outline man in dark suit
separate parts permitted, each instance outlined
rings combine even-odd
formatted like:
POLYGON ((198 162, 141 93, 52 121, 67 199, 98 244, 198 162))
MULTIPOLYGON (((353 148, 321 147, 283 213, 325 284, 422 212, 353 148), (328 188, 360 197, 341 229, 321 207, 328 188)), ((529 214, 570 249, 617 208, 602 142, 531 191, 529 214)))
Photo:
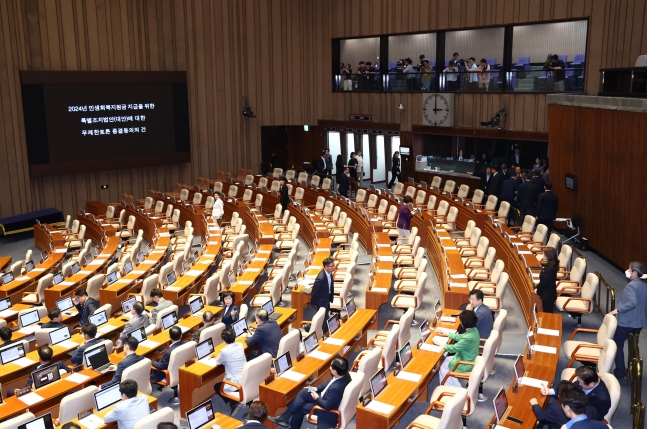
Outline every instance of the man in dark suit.
POLYGON ((317 160, 316 169, 316 173, 320 176, 326 176, 326 166, 325 151, 322 151, 320 158, 317 160))
POLYGON ((548 235, 551 234, 553 222, 557 215, 558 205, 558 196, 552 192, 552 183, 548 182, 544 186, 545 191, 539 195, 537 205, 537 214, 536 218, 538 223, 546 225, 548 229, 548 235))
POLYGON ((493 318, 491 309, 483 304, 484 295, 481 289, 473 289, 468 296, 469 303, 466 308, 467 310, 471 310, 476 314, 478 321, 476 327, 479 333, 481 339, 488 339, 493 328, 493 318))
MULTIPOLYGON (((276 417, 267 417, 275 424, 293 429, 299 429, 302 423, 303 417, 309 413, 316 404, 325 410, 329 411, 338 409, 343 397, 345 387, 351 382, 351 378, 348 372, 348 363, 346 359, 338 355, 333 358, 330 369, 333 378, 329 381, 319 386, 315 390, 311 387, 302 389, 296 397, 288 406, 286 412, 276 417)), ((317 410, 316 414, 318 418, 318 422, 317 426, 321 428, 334 428, 337 423, 337 416, 332 413, 317 410)))
POLYGON ((74 294, 73 301, 76 307, 80 314, 80 320, 79 324, 82 325, 88 323, 89 318, 100 305, 99 301, 89 297, 87 291, 84 289, 77 289, 74 294))
POLYGON ((216 319, 215 315, 210 311, 205 311, 202 316, 203 322, 203 326, 196 330, 192 337, 192 341, 199 343, 201 332, 210 327, 214 326, 216 319))
MULTIPOLYGON (((552 401, 547 403, 545 409, 540 406, 536 398, 532 398, 530 402, 533 411, 538 421, 544 424, 544 428, 553 429, 559 429, 570 420, 569 419, 564 412, 560 403, 552 401)), ((578 390, 571 382, 563 382, 558 385, 558 389, 560 401, 562 400, 566 391, 570 389, 578 390)), ((589 405, 586 409, 586 414, 589 419, 596 420, 598 416, 595 408, 589 405)))
POLYGON ((324 333, 328 332, 327 322, 329 315, 330 305, 333 301, 334 295, 334 284, 332 276, 333 271, 335 270, 334 259, 330 258, 326 258, 323 262, 323 268, 317 276, 313 284, 311 295, 311 305, 317 309, 321 308, 325 308, 325 312, 323 328, 324 333))
POLYGON ((276 358, 280 341, 282 337, 281 328, 275 320, 269 318, 269 316, 266 310, 261 309, 256 312, 255 318, 258 326, 252 335, 246 339, 247 347, 258 345, 257 353, 250 353, 250 360, 265 353, 270 353, 273 358, 276 358))
POLYGON ((131 309, 131 315, 130 319, 126 324, 116 344, 118 346, 122 344, 127 337, 128 334, 143 327, 144 329, 150 325, 150 320, 148 314, 146 314, 144 305, 140 302, 135 302, 131 309))
POLYGON ((48 315, 50 321, 41 325, 41 329, 49 329, 60 328, 66 326, 66 324, 62 323, 63 315, 61 311, 57 308, 52 308, 54 309, 49 310, 48 315))
POLYGON ((347 166, 346 165, 342 174, 338 176, 338 193, 344 197, 348 197, 348 191, 350 187, 349 177, 349 167, 347 166))
POLYGON ((270 429, 262 423, 268 418, 268 410, 267 406, 264 402, 260 401, 253 401, 249 407, 248 419, 245 421, 244 425, 238 427, 237 429, 270 429))
MULTIPOLYGON (((488 186, 488 194, 496 196, 498 198, 500 197, 503 178, 502 174, 498 172, 498 166, 491 166, 492 173, 492 177, 490 179, 488 186)), ((498 208, 498 202, 497 205, 498 208)))
POLYGON ((513 164, 519 166, 521 165, 521 157, 520 148, 516 146, 515 151, 511 159, 511 164, 513 164))
POLYGON ((530 181, 537 186, 541 193, 542 190, 543 191, 545 184, 546 183, 542 177, 542 172, 538 169, 534 169, 533 172, 533 177, 530 181))
POLYGON ((286 178, 282 175, 279 180, 280 180, 280 203, 282 207, 282 213, 286 211, 287 209, 290 201, 289 194, 289 190, 285 182, 286 182, 286 178))
POLYGON ((513 212, 512 208, 516 208, 517 204, 515 199, 518 189, 518 183, 516 179, 515 172, 511 177, 505 178, 501 186, 501 193, 499 199, 501 201, 505 201, 509 203, 511 208, 508 214, 508 222, 512 218, 513 212))
POLYGON ((110 369, 116 371, 113 377, 110 381, 106 383, 101 386, 103 388, 116 382, 121 382, 122 374, 125 369, 132 365, 137 363, 145 358, 136 354, 136 350, 138 346, 138 340, 132 336, 125 339, 124 344, 123 352, 126 357, 122 360, 115 366, 111 365, 110 369))
POLYGON ((162 370, 167 370, 170 362, 171 354, 176 348, 185 343, 181 340, 182 334, 182 330, 177 326, 172 326, 169 330, 169 334, 171 342, 168 348, 164 353, 161 359, 152 362, 153 371, 151 373, 151 383, 157 383, 166 378, 165 375, 162 371, 156 371, 153 369, 162 370))
POLYGON ((485 195, 489 195, 489 183, 492 176, 492 172, 490 167, 488 166, 486 169, 485 173, 481 178, 481 189, 484 191, 485 195))
POLYGON ((5 327, 1 327, 3 328, 0 328, 0 339, 2 339, 2 344, 0 344, 1 347, 9 346, 10 345, 18 342, 18 340, 12 339, 12 332, 9 328, 5 327))
MULTIPOLYGON (((33 370, 29 375, 26 386, 27 387, 31 388, 33 384, 33 377, 32 379, 33 372, 41 369, 45 367, 50 365, 53 354, 53 349, 48 345, 42 345, 38 350, 39 359, 39 363, 33 370)), ((59 370, 59 372, 63 370, 70 372, 70 370, 63 362, 59 361, 56 364, 59 370)), ((16 389, 10 392, 10 394, 14 394, 21 389, 16 389)))
POLYGON ((97 333, 97 327, 90 323, 82 325, 81 330, 85 342, 75 350, 73 355, 71 359, 72 364, 77 365, 81 365, 83 362, 83 356, 86 350, 91 347, 100 343, 103 341, 101 338, 95 338, 97 333))
POLYGON ((332 174, 333 164, 332 157, 330 153, 329 149, 325 149, 324 153, 325 163, 325 168, 327 176, 332 174))
POLYGON ((526 215, 536 217, 536 206, 537 200, 540 194, 540 189, 526 177, 523 182, 519 187, 517 195, 517 200, 520 210, 520 220, 522 224, 526 215))

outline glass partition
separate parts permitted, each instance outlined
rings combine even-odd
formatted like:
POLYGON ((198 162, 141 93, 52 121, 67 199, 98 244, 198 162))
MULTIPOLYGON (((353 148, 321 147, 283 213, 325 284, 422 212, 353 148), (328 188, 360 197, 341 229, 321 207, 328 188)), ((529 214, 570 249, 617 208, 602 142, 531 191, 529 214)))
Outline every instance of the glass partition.
MULTIPOLYGON (((341 154, 341 142, 340 133, 336 131, 328 131, 328 147, 331 154, 341 154)), ((333 159, 333 170, 331 174, 336 175, 337 172, 335 164, 336 164, 335 159, 333 159)), ((336 159, 336 155, 332 155, 335 157, 336 159)))
MULTIPOLYGON (((400 149, 400 137, 398 136, 394 136, 392 137, 391 138, 391 153, 386 155, 387 156, 391 159, 393 158, 393 155, 397 150, 399 153, 400 149)), ((391 169, 388 169, 387 175, 387 179, 388 181, 392 180, 392 174, 391 169)))
POLYGON ((436 33, 417 34, 396 36, 390 36, 388 41, 389 45, 388 58, 388 73, 385 77, 384 89, 390 91, 423 91, 436 90, 436 33), (407 68, 410 63, 411 67, 407 68))
POLYGON ((379 37, 372 37, 370 38, 344 39, 340 41, 340 58, 339 73, 335 76, 336 90, 344 90, 348 91, 355 90, 380 90, 379 58, 380 52, 380 41, 379 37))
POLYGON ((383 135, 377 135, 376 137, 375 154, 376 164, 372 172, 372 180, 374 183, 386 181, 386 168, 385 145, 385 139, 383 135))

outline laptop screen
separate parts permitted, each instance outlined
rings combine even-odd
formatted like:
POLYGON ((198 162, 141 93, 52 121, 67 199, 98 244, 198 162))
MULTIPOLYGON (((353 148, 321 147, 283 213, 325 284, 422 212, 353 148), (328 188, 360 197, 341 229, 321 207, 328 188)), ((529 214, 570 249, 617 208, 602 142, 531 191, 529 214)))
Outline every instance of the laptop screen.
POLYGON ((33 260, 29 260, 31 261, 26 262, 25 266, 26 268, 26 272, 30 272, 35 268, 35 264, 34 264, 33 260))
POLYGON ((402 368, 403 368, 409 363, 412 358, 412 354, 411 347, 409 342, 407 342, 398 352, 399 359, 401 367, 402 368))
POLYGON ((76 274, 80 271, 80 267, 78 262, 76 262, 71 266, 72 275, 76 274))
POLYGON ((211 401, 210 399, 187 412, 187 420, 189 425, 189 429, 197 429, 201 428, 207 424, 214 420, 214 413, 211 401))
POLYGON ((176 279, 176 275, 174 271, 172 271, 166 275, 168 286, 170 286, 175 283, 176 279))
POLYGON ((57 364, 53 364, 36 371, 32 372, 32 377, 35 389, 38 389, 56 381, 60 380, 60 373, 57 364))
POLYGON ((48 252, 46 250, 42 250, 44 251, 41 251, 41 261, 43 262, 47 260, 48 258, 48 252))
POLYGON ((123 268, 124 274, 125 275, 129 274, 132 270, 132 263, 133 262, 129 261, 125 263, 123 268))
POLYGON ((384 368, 382 368, 371 378, 370 383, 371 390, 374 398, 376 398, 384 389, 387 385, 387 381, 384 368))
POLYGON ((97 411, 100 411, 120 401, 121 401, 120 383, 116 383, 95 393, 94 394, 96 406, 97 411))
POLYGON ((501 422, 504 415, 507 410, 508 406, 507 396, 506 395, 505 388, 501 386, 501 388, 495 397, 493 401, 497 422, 501 422))
POLYGON ((127 334, 128 337, 133 337, 140 343, 146 340, 147 338, 145 330, 146 329, 142 327, 127 334))
POLYGON ((441 300, 437 300, 434 306, 434 312, 436 320, 436 323, 439 323, 442 315, 442 307, 440 301, 441 300))
POLYGON ((277 377, 292 368, 292 363, 289 350, 282 355, 277 358, 274 362, 274 366, 277 377))
POLYGON ((312 332, 311 334, 307 336, 304 340, 304 347, 307 355, 309 353, 318 347, 318 341, 317 337, 316 332, 312 332))
POLYGON ((20 316, 22 328, 23 327, 29 326, 36 323, 40 321, 40 317, 38 313, 38 310, 34 310, 23 314, 20 316))
POLYGON ((536 331, 539 327, 538 311, 537 306, 536 304, 533 304, 533 311, 534 325, 533 329, 536 331))
POLYGON ((202 298, 198 297, 196 298, 195 298, 189 302, 191 310, 191 313, 194 315, 200 311, 204 308, 204 304, 202 298))
POLYGON ((66 297, 56 302, 57 308, 62 312, 74 307, 73 301, 72 301, 71 297, 66 297))
POLYGON ((274 312, 274 307, 271 299, 266 302, 266 303, 262 305, 262 309, 266 310, 269 316, 270 315, 274 312))
POLYGON ((103 352, 101 351, 105 352, 106 357, 107 359, 107 353, 105 345, 101 345, 93 348, 88 349, 84 354, 85 358, 86 367, 92 367, 92 364, 90 360, 90 357, 97 354, 103 352))
POLYGON ((9 273, 4 273, 2 276, 3 284, 6 284, 11 282, 12 280, 13 282, 14 277, 12 272, 7 272, 9 273))
POLYGON ((24 424, 18 426, 17 429, 54 429, 54 425, 52 420, 51 413, 47 413, 49 414, 44 415, 24 424))
POLYGON ((3 365, 5 365, 11 362, 19 359, 25 356, 25 352, 24 347, 22 342, 13 346, 8 347, 0 350, 0 359, 3 365))
POLYGON ((234 329, 236 336, 237 337, 244 334, 247 330, 247 323, 245 318, 239 320, 232 324, 232 328, 234 329))
POLYGON ((61 283, 64 279, 64 277, 62 271, 58 271, 60 272, 55 273, 53 277, 53 282, 55 285, 61 283))
POLYGON ((532 329, 529 329, 527 337, 528 346, 532 349, 532 348, 535 344, 535 340, 534 333, 532 329))
POLYGON ((69 328, 66 326, 59 328, 50 332, 49 334, 50 338, 50 343, 51 345, 55 345, 70 339, 70 335, 69 328))
POLYGON ((84 257, 85 266, 92 262, 92 257, 91 253, 86 253, 84 257))
POLYGON ((515 373, 517 379, 521 379, 524 375, 525 373, 525 369, 522 355, 519 355, 516 360, 514 366, 515 373))
POLYGON ((123 314, 127 314, 130 313, 133 306, 136 301, 136 299, 134 296, 121 302, 123 314))
POLYGON ((425 319, 422 323, 419 328, 420 330, 420 335, 423 342, 425 342, 429 336, 430 334, 430 330, 429 323, 428 319, 425 319))
POLYGON ((214 348, 213 343, 211 338, 207 338, 206 340, 196 345, 196 354, 198 361, 214 352, 214 348))
POLYGON ((137 256, 138 265, 139 264, 141 264, 144 260, 144 254, 143 252, 139 252, 137 256))
POLYGON ((94 314, 88 318, 88 322, 98 327, 108 322, 105 310, 103 310, 98 313, 94 314))
POLYGON ((105 346, 104 344, 96 349, 93 349, 94 353, 86 352, 86 360, 88 360, 90 364, 89 367, 100 368, 105 365, 109 364, 109 360, 105 346))
POLYGON ((337 314, 334 315, 328 319, 328 322, 329 334, 332 335, 339 329, 340 325, 339 315, 337 314))
POLYGON ((173 311, 173 312, 166 315, 162 318, 162 323, 164 331, 165 330, 176 324, 177 324, 178 320, 177 319, 177 315, 175 311, 173 311))
POLYGON ((350 318, 356 311, 356 306, 354 302, 354 298, 352 298, 347 302, 346 307, 347 316, 350 318))
POLYGON ((0 299, 0 311, 2 311, 10 308, 12 305, 10 297, 5 297, 7 298, 0 299))
POLYGON ((117 281, 118 278, 117 273, 115 270, 107 275, 107 284, 110 285, 117 281))

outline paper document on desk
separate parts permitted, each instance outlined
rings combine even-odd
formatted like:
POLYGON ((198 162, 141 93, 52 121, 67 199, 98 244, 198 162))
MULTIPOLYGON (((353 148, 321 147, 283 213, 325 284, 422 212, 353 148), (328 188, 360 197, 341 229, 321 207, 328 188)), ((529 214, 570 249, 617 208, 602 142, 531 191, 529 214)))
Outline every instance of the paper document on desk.
POLYGON ((107 333, 117 329, 119 327, 112 325, 108 324, 97 328, 97 332, 102 333, 107 333))
POLYGON ((212 357, 208 357, 198 361, 199 362, 208 366, 213 367, 217 366, 217 361, 216 359, 212 357))
POLYGON ((440 238, 439 236, 440 240, 452 240, 452 238, 447 236, 440 236, 440 238))
POLYGON ((510 428, 500 425, 496 425, 494 429, 508 429, 510 428))
POLYGON ((261 270, 261 268, 246 268, 245 271, 248 272, 260 272, 261 270))
POLYGON ((183 288, 177 287, 169 286, 171 287, 168 287, 164 290, 171 291, 179 291, 183 288))
POLYGON ((92 271, 82 270, 77 273, 77 274, 84 275, 88 275, 92 273, 92 271))
POLYGON ((447 316, 441 316, 440 320, 443 322, 455 323, 456 319, 455 317, 447 316))
POLYGON ((310 270, 311 269, 319 270, 323 269, 323 266, 315 266, 313 265, 307 268, 310 270))
POLYGON ((451 274, 450 277, 454 279, 467 279, 467 276, 464 274, 451 274))
POLYGON ((80 420, 78 420, 78 423, 82 425, 84 428, 91 429, 95 429, 105 424, 101 417, 100 417, 96 415, 92 414, 80 420))
POLYGON ((150 254, 153 255, 157 254, 161 254, 165 253, 165 250, 166 248, 162 249, 160 249, 151 251, 150 254))
POLYGON ((161 345, 159 344, 161 343, 147 339, 139 344, 140 346, 145 347, 150 349, 154 349, 161 345))
POLYGON ((28 358, 24 357, 11 362, 14 364, 24 368, 25 367, 30 366, 37 363, 37 362, 28 358))
POLYGON ((241 280, 237 282, 238 284, 243 285, 251 285, 253 284, 253 280, 241 280))
POLYGON ((444 349, 443 347, 432 344, 428 344, 426 343, 421 345, 420 349, 423 350, 431 352, 435 352, 435 353, 444 351, 444 349))
POLYGON ((448 340, 449 342, 449 337, 435 336, 433 339, 434 344, 441 346, 447 344, 448 340))
POLYGON ((561 333, 557 330, 542 328, 538 328, 537 330, 537 334, 553 336, 559 336, 560 334, 561 333))
POLYGON ((191 328, 185 326, 177 325, 181 330, 183 334, 184 333, 190 330, 191 328))
POLYGON ((30 280, 30 277, 28 276, 21 276, 14 279, 17 281, 25 281, 30 280))
POLYGON ((396 378, 408 381, 417 382, 419 382, 422 377, 422 375, 405 371, 399 371, 398 376, 397 374, 396 378))
POLYGON ((548 383, 547 381, 537 379, 529 377, 522 377, 519 384, 522 385, 534 387, 539 388, 541 388, 541 386, 547 387, 548 383))
POLYGON ((342 339, 333 338, 329 337, 330 338, 326 338, 323 342, 326 344, 330 344, 340 346, 344 344, 346 342, 342 339))
POLYGON ((380 262, 393 262, 394 260, 393 256, 378 256, 380 262))
POLYGON ((378 269, 377 272, 379 274, 393 274, 393 272, 392 270, 382 269, 378 269))
POLYGON ((203 271, 199 270, 189 270, 186 274, 187 276, 191 276, 195 277, 199 276, 203 274, 203 271))
POLYGON ((378 249, 379 248, 382 247, 386 247, 388 248, 392 246, 389 244, 377 244, 378 249))
POLYGON ((384 293, 388 292, 388 289, 386 288, 377 288, 373 287, 372 289, 371 287, 371 291, 377 293, 384 293))
POLYGON ((5 318, 10 317, 18 313, 17 311, 7 309, 7 310, 0 311, 0 316, 1 318, 5 318))
POLYGON ((83 383, 90 378, 89 376, 78 373, 74 373, 65 378, 66 381, 69 381, 74 383, 79 384, 83 383))
POLYGON ((555 354, 557 353, 557 349, 555 347, 545 346, 535 344, 532 347, 533 352, 540 352, 544 353, 555 354))
POLYGON ((529 255, 534 254, 530 251, 519 251, 519 254, 522 255, 529 255))
POLYGON ((96 259, 94 260, 88 264, 86 265, 89 266, 99 266, 101 265, 106 261, 102 259, 96 259))
POLYGON ((203 254, 202 257, 209 258, 214 258, 217 256, 214 254, 203 254))
POLYGON ((306 375, 292 370, 289 370, 282 374, 281 374, 280 378, 284 378, 297 382, 301 381, 302 379, 306 377, 306 375))
POLYGON ((40 268, 35 268, 31 271, 36 272, 41 272, 45 271, 45 268, 39 267, 40 268))
POLYGON ((327 353, 316 350, 311 352, 306 356, 311 357, 320 360, 327 360, 333 355, 328 353, 327 353))
POLYGON ((454 282, 450 282, 449 285, 451 287, 467 287, 467 283, 454 282))
POLYGON ((381 402, 376 400, 372 400, 365 408, 372 411, 382 414, 388 415, 389 414, 393 411, 395 407, 391 405, 387 404, 381 402))
POLYGON ((134 280, 132 279, 121 279, 116 281, 117 284, 129 284, 134 280))
POLYGON ((159 237, 170 237, 170 233, 166 232, 162 233, 159 233, 159 237))
POLYGON ((18 332, 23 334, 28 335, 32 334, 41 327, 37 324, 35 325, 24 327, 18 330, 18 332))
POLYGON ((56 249, 54 253, 65 253, 67 252, 67 248, 60 248, 56 249))
POLYGON ((75 342, 70 340, 65 340, 57 344, 55 344, 66 349, 73 349, 79 346, 80 345, 75 342))
POLYGON ((71 286, 75 284, 75 282, 69 281, 64 281, 58 284, 61 286, 71 286))
POLYGON ((27 394, 26 394, 18 398, 21 401, 30 406, 44 400, 44 398, 36 393, 32 392, 27 394))
POLYGON ((152 260, 145 260, 140 263, 143 265, 152 265, 156 263, 158 261, 152 260))

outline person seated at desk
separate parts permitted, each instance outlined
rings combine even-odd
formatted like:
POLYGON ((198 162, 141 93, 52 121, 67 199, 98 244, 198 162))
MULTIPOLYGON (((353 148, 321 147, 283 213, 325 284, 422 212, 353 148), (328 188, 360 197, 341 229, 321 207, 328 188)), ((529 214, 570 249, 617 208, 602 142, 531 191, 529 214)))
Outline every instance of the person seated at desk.
POLYGON ((258 344, 258 348, 256 352, 250 350, 250 360, 265 353, 270 353, 273 358, 276 358, 280 341, 282 337, 281 328, 275 320, 269 318, 269 316, 266 310, 261 309, 256 312, 255 319, 258 326, 252 335, 246 339, 247 346, 251 347, 258 344))
POLYGON ((174 423, 170 422, 161 422, 160 424, 159 422, 156 428, 157 429, 178 429, 178 428, 174 423))
POLYGON ((74 294, 73 301, 75 306, 79 312, 80 321, 79 324, 82 325, 88 323, 89 318, 100 306, 100 302, 90 297, 85 289, 77 289, 74 294))
MULTIPOLYGON (((29 375, 26 385, 26 387, 31 388, 33 384, 33 371, 37 371, 45 367, 50 365, 53 354, 53 349, 47 345, 43 345, 38 349, 39 361, 39 365, 37 365, 29 375)), ((59 371, 65 370, 66 372, 70 372, 70 370, 64 363, 60 361, 56 363, 59 371)), ((13 391, 9 391, 9 397, 16 393, 21 389, 14 389, 13 391)))
POLYGON ((224 308, 221 322, 225 325, 227 329, 231 328, 232 324, 239 319, 239 308, 234 304, 235 298, 234 292, 230 291, 225 291, 222 296, 223 308, 224 308))
POLYGON ((483 304, 484 295, 481 289, 473 289, 469 294, 468 298, 469 302, 466 309, 474 312, 478 320, 476 326, 478 332, 481 339, 488 339, 493 328, 493 319, 492 312, 489 307, 483 304))
POLYGON ((111 381, 106 383, 101 386, 103 388, 112 384, 116 382, 121 382, 121 377, 124 370, 131 365, 135 364, 145 358, 136 354, 136 350, 138 346, 138 340, 132 336, 127 338, 124 342, 124 346, 123 350, 125 358, 116 365, 111 365, 110 369, 116 371, 111 381))
POLYGON ((196 331, 195 332, 192 337, 192 341, 199 343, 200 336, 202 331, 210 327, 214 326, 216 318, 214 314, 210 311, 205 311, 202 316, 203 326, 196 331))
MULTIPOLYGON (((178 326, 172 326, 169 330, 169 334, 171 342, 168 348, 164 353, 161 359, 152 362, 152 368, 159 370, 167 370, 169 365, 172 351, 177 347, 185 343, 181 341, 182 331, 178 326)), ((151 383, 158 383, 165 379, 165 373, 153 370, 151 374, 151 383)))
MULTIPOLYGON (((562 425, 566 424, 570 419, 565 415, 560 403, 551 401, 547 403, 545 409, 540 406, 536 398, 531 398, 529 402, 538 421, 544 424, 544 429, 560 429, 562 425)), ((577 389, 571 382, 563 381, 558 385, 557 389, 559 393, 559 399, 561 402, 565 391, 569 389, 577 389)), ((589 405, 586 409, 586 414, 590 419, 595 420, 597 417, 596 409, 589 405)))
POLYGON ((66 324, 62 323, 63 315, 61 311, 57 308, 49 309, 48 316, 50 321, 41 325, 41 329, 47 329, 60 328, 66 326, 66 324))
MULTIPOLYGON (((439 371, 440 381, 444 380, 445 376, 451 371, 460 372, 470 372, 474 366, 462 364, 455 369, 453 368, 459 361, 474 362, 479 353, 480 336, 476 327, 478 319, 474 312, 470 310, 464 310, 459 315, 460 324, 465 329, 465 333, 446 333, 440 330, 435 331, 437 334, 448 337, 455 342, 451 344, 443 344, 438 341, 437 345, 442 345, 446 352, 455 354, 451 360, 446 357, 439 371)), ((450 376, 445 383, 446 386, 462 387, 457 378, 450 376)))
POLYGON ((560 398, 561 406, 566 417, 570 419, 565 425, 567 429, 608 429, 608 426, 604 423, 591 419, 585 414, 588 402, 587 395, 581 390, 574 388, 564 390, 560 398))
POLYGON ((264 402, 260 401, 255 401, 250 405, 249 410, 248 419, 246 420, 244 425, 238 427, 237 429, 268 429, 270 428, 262 424, 268 416, 268 410, 267 406, 264 402))
POLYGON ((119 390, 121 394, 122 400, 115 405, 113 409, 108 412, 103 418, 104 423, 117 422, 119 429, 133 429, 136 423, 150 414, 150 408, 147 396, 143 394, 138 395, 138 386, 136 381, 128 379, 121 382, 119 390))
POLYGON ((92 324, 88 323, 81 326, 81 333, 84 339, 84 343, 75 350, 73 355, 71 361, 73 365, 81 365, 83 362, 83 356, 86 350, 92 346, 99 344, 103 341, 101 338, 95 338, 97 333, 97 327, 92 324))
POLYGON ((62 425, 61 429, 81 429, 81 427, 77 424, 73 422, 69 422, 62 425))
POLYGON ((0 346, 4 347, 12 344, 18 342, 18 340, 12 340, 12 332, 9 328, 5 327, 1 327, 3 328, 0 328, 0 339, 2 339, 2 343, 0 346))
POLYGON ((154 302, 154 307, 151 313, 151 324, 156 324, 157 316, 161 310, 163 310, 173 305, 172 301, 163 298, 163 293, 162 289, 158 288, 154 288, 150 293, 150 298, 151 296, 153 303, 151 303, 152 306, 154 302))
MULTIPOLYGON (((222 331, 221 337, 226 345, 221 350, 216 359, 216 365, 224 365, 225 371, 225 375, 224 380, 239 384, 242 376, 243 368, 247 361, 246 359, 244 347, 241 342, 235 342, 236 336, 234 329, 229 328, 222 331)), ((224 396, 220 393, 222 383, 217 383, 213 386, 215 391, 230 408, 232 414, 239 403, 224 396)), ((225 385, 223 389, 225 393, 230 393, 237 392, 236 388, 230 385, 225 385)))
POLYGON ((144 305, 140 302, 135 302, 132 307, 131 310, 132 317, 130 319, 126 324, 116 344, 118 347, 124 342, 127 337, 127 334, 143 327, 144 328, 148 327, 150 324, 149 316, 145 312, 144 305))
MULTIPOLYGON (((311 391, 312 387, 307 387, 301 390, 293 401, 288 406, 287 410, 279 416, 273 417, 268 417, 269 420, 278 425, 295 429, 299 429, 302 424, 303 417, 309 413, 316 404, 325 410, 334 410, 338 408, 342 400, 345 387, 351 382, 351 378, 348 372, 348 363, 346 359, 338 355, 333 358, 330 366, 331 380, 319 386, 311 391)), ((317 426, 323 428, 334 428, 337 423, 337 416, 333 413, 317 411, 318 422, 317 426)))

